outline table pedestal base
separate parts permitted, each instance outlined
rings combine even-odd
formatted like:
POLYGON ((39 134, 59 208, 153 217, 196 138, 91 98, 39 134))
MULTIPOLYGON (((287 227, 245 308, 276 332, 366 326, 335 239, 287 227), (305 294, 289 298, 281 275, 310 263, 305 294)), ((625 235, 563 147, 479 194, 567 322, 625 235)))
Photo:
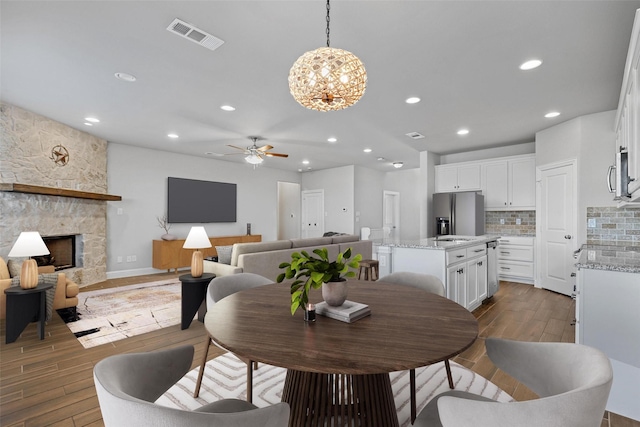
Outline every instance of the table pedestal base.
POLYGON ((299 371, 289 369, 286 376, 282 400, 290 405, 291 412, 289 426, 319 426, 397 427, 399 425, 389 374, 352 375, 340 374, 323 374, 299 371))

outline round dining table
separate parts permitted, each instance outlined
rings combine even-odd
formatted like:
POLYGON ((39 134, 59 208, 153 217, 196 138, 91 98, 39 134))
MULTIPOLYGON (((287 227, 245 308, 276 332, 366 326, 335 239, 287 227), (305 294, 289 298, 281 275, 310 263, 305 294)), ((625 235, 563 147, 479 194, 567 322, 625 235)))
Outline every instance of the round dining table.
MULTIPOLYGON (((302 310, 290 315, 290 288, 288 284, 272 284, 235 293, 223 299, 210 308, 205 318, 205 327, 216 344, 241 358, 287 368, 282 398, 291 408, 290 426, 369 426, 392 427, 399 424, 389 376, 390 372, 414 369, 452 358, 472 345, 478 335, 478 323, 474 316, 462 306, 448 299, 413 287, 382 282, 348 280, 348 300, 366 304, 370 307, 371 315, 349 323, 318 315, 315 322, 305 322, 302 310)), ((311 290, 309 298, 312 303, 322 301, 320 290, 311 290)))

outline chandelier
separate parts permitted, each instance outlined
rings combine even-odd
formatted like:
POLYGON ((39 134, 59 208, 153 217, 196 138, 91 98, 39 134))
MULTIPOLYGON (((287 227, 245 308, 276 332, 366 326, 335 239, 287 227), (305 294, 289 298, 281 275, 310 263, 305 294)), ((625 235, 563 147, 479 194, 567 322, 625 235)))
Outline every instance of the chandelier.
POLYGON ((298 103, 307 108, 320 111, 340 110, 355 104, 365 92, 367 79, 366 71, 362 62, 353 53, 343 50, 330 47, 330 4, 327 0, 326 30, 327 40, 326 46, 305 53, 297 59, 290 70, 288 80, 291 94, 298 103))

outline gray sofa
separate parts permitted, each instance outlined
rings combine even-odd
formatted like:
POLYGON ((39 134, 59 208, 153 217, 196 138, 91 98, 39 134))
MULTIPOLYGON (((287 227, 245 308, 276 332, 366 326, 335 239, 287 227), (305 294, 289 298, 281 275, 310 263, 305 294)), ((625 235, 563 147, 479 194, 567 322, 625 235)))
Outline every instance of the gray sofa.
POLYGON ((225 264, 204 260, 204 272, 213 273, 217 276, 222 276, 244 272, 258 274, 275 282, 278 275, 284 271, 278 268, 281 263, 290 261, 292 253, 304 250, 310 253, 317 248, 327 248, 330 259, 334 260, 338 253, 351 247, 353 255, 361 254, 364 259, 372 259, 372 241, 362 240, 356 235, 337 235, 329 237, 308 238, 249 243, 237 243, 233 245, 230 264, 225 264))

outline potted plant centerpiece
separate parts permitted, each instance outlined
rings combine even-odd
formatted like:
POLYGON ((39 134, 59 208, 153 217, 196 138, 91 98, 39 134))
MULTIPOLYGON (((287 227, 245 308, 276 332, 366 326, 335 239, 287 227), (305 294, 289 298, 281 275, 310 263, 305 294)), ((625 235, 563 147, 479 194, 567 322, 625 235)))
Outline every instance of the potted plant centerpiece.
POLYGON ((347 292, 347 285, 346 278, 351 278, 356 276, 355 272, 348 269, 358 269, 362 254, 356 254, 351 260, 352 252, 351 247, 338 254, 335 261, 329 261, 328 252, 326 248, 313 249, 313 256, 305 251, 291 253, 291 263, 281 263, 278 267, 286 270, 277 277, 278 284, 285 279, 296 279, 291 285, 291 310, 292 316, 300 306, 306 310, 309 291, 313 288, 317 289, 322 287, 323 297, 328 305, 339 306, 346 300, 347 292))

